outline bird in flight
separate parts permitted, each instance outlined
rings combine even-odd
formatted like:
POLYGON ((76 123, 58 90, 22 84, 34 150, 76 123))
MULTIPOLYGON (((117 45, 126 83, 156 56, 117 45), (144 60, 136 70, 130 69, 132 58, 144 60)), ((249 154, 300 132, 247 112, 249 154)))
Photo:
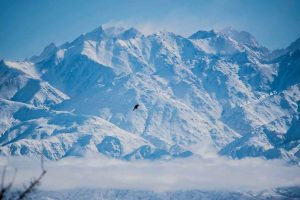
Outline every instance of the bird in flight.
POLYGON ((133 109, 133 111, 137 109, 138 109, 139 105, 140 104, 136 104, 133 109))

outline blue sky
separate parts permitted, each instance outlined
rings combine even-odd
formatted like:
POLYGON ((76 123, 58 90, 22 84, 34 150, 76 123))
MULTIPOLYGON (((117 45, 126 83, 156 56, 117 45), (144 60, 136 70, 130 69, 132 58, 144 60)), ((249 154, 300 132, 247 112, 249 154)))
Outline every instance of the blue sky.
POLYGON ((230 26, 239 30, 246 30, 253 34, 258 40, 262 44, 271 49, 285 47, 300 36, 300 1, 296 0, 211 0, 204 1, 200 0, 154 0, 148 1, 136 0, 40 0, 0 0, 0 59, 16 60, 20 60, 40 53, 45 46, 52 42, 59 44, 72 40, 82 33, 90 31, 101 24, 127 26, 135 26, 143 32, 149 33, 164 29, 186 36, 187 36, 198 30, 207 30, 214 29, 218 30, 230 26))

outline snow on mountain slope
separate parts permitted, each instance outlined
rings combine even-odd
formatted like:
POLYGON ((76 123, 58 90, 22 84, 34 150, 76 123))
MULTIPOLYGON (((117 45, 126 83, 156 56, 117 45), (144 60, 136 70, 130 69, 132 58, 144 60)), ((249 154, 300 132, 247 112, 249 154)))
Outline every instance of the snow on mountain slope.
POLYGON ((208 31, 199 31, 193 34, 189 37, 193 42, 194 44, 207 53, 212 54, 227 56, 238 54, 244 52, 253 57, 262 58, 270 54, 269 53, 268 49, 259 45, 255 38, 249 33, 244 31, 238 31, 231 28, 227 28, 219 32, 215 32, 214 30, 208 31))
MULTIPOLYGON (((12 111, 9 113, 13 113, 14 121, 12 126, 5 131, 0 138, 0 142, 3 146, 1 149, 4 154, 32 156, 41 153, 50 159, 59 159, 65 156, 82 156, 88 153, 92 153, 97 154, 97 152, 104 149, 108 153, 114 152, 115 148, 120 148, 122 151, 118 157, 128 154, 141 146, 146 145, 151 146, 147 141, 136 135, 129 133, 118 128, 112 124, 100 118, 91 116, 81 116, 66 112, 51 111, 34 107, 29 105, 3 100, 1 101, 2 107, 6 107, 6 111, 12 111), (114 138, 119 143, 119 147, 114 147, 112 141, 104 142, 110 138, 114 138)), ((6 112, 1 109, 1 116, 4 116, 6 112)), ((7 116, 8 120, 11 116, 7 116)))
MULTIPOLYGON (((130 158, 150 157, 154 155, 169 156, 177 145, 184 151, 206 156, 217 153, 220 149, 223 154, 230 155, 243 141, 251 146, 257 145, 244 138, 260 132, 258 146, 266 145, 264 151, 277 146, 266 135, 273 131, 272 137, 281 141, 296 117, 299 99, 298 76, 299 63, 297 51, 271 61, 268 57, 269 52, 256 41, 249 33, 228 29, 220 32, 210 31, 200 31, 187 38, 165 31, 146 36, 133 28, 127 29, 112 27, 107 29, 101 26, 90 32, 82 35, 72 41, 59 46, 51 44, 38 56, 34 56, 28 62, 1 62, 1 75, 0 94, 4 102, 31 105, 35 109, 40 109, 38 119, 19 118, 13 114, 5 114, 6 119, 1 121, 4 133, 0 138, 8 153, 13 145, 25 141, 27 136, 37 132, 34 127, 24 134, 22 123, 42 124, 55 132, 53 126, 42 114, 47 112, 46 118, 60 118, 63 112, 75 123, 74 135, 82 124, 76 121, 84 116, 99 121, 99 117, 130 133, 128 137, 139 137, 144 143, 131 149, 130 158), (132 108, 137 102, 141 107, 133 113, 132 108), (10 135, 20 136, 8 144, 10 135)), ((70 145, 63 151, 56 149, 59 153, 52 158, 59 158, 65 155, 80 155, 81 147, 99 151, 103 154, 113 157, 125 156, 122 145, 120 138, 113 136, 88 148, 90 144, 85 137, 81 140, 78 135, 71 143, 75 146, 70 145), (101 144, 113 147, 102 148, 101 144)), ((61 148, 68 139, 57 139, 61 134, 53 136, 61 148)), ((242 155, 232 157, 262 156, 244 150, 242 155)), ((17 108, 13 109, 5 105, 10 112, 19 113, 17 108)), ((83 125, 92 128, 95 124, 83 125)), ((40 144, 38 139, 30 139, 40 144)), ((289 150, 283 148, 285 155, 289 150)), ((40 141, 47 142, 48 138, 40 141)), ((92 130, 89 134, 95 134, 92 130)))
MULTIPOLYGON (((104 30, 100 27, 92 32, 84 35, 70 43, 62 45, 61 49, 49 59, 38 63, 37 67, 43 73, 41 77, 73 98, 56 106, 60 109, 75 109, 76 113, 97 115, 108 120, 126 130, 141 134, 155 145, 161 148, 167 148, 177 143, 186 146, 202 142, 203 147, 215 143, 211 141, 210 131, 213 131, 216 138, 223 133, 220 127, 216 127, 205 114, 194 112, 194 106, 188 104, 206 105, 200 110, 205 110, 212 115, 221 112, 214 109, 214 104, 218 107, 217 102, 213 102, 207 93, 197 87, 199 81, 192 71, 185 67, 181 62, 189 62, 198 55, 202 55, 203 51, 198 51, 191 41, 175 34, 166 32, 161 32, 146 38, 133 29, 126 30, 120 33, 116 29, 111 36, 106 34, 114 29, 104 30), (137 101, 142 105, 142 109, 134 113, 129 112, 137 101), (101 46, 104 42, 107 50, 99 49, 100 54, 95 54, 101 46), (109 54, 109 60, 102 60, 102 54, 109 54), (183 96, 182 90, 191 90, 190 94, 183 96), (58 56, 60 51, 64 52, 64 58, 58 56), (191 103, 187 104, 183 101, 188 98, 191 103), (80 46, 74 50, 75 44, 80 46), (210 101, 212 105, 208 105, 206 101, 210 101), (182 101, 176 98, 182 96, 182 101), (103 63, 110 65, 104 67, 103 63), (134 37, 123 37, 129 35, 134 37), (189 85, 194 86, 189 89, 189 85)), ((218 145, 224 145, 239 135, 227 129, 224 137, 217 141, 218 145)), ((222 122, 218 122, 222 128, 222 122)))
POLYGON ((98 117, 93 116, 77 115, 69 112, 57 111, 51 111, 47 109, 35 107, 31 105, 5 100, 0 100, 1 106, 0 113, 2 117, 2 123, 5 123, 1 126, 3 133, 0 139, 0 143, 2 144, 1 153, 5 155, 24 156, 36 156, 42 153, 47 158, 52 160, 60 159, 68 156, 103 155, 114 158, 135 159, 158 159, 162 157, 184 157, 192 153, 179 147, 176 149, 172 148, 163 154, 156 154, 161 151, 146 140, 139 136, 129 133, 98 117), (141 148, 147 148, 151 151, 143 154, 138 157, 135 156, 141 148))
POLYGON ((257 101, 251 102, 241 107, 236 108, 230 112, 224 113, 223 118, 231 128, 245 134, 243 137, 225 146, 220 152, 221 154, 230 156, 236 158, 241 158, 245 156, 263 156, 269 159, 276 158, 282 158, 288 161, 299 162, 300 155, 299 134, 298 126, 300 97, 299 76, 299 63, 298 48, 277 59, 278 64, 278 75, 270 86, 275 90, 268 95, 264 96, 257 101), (234 116, 239 116, 241 115, 245 116, 242 118, 234 118, 234 116))
POLYGON ((52 86, 48 83, 40 79, 39 74, 32 63, 24 62, 17 63, 13 62, 7 62, 1 61, 0 66, 0 74, 1 78, 0 87, 0 98, 11 100, 19 102, 28 103, 32 104, 36 106, 50 106, 61 102, 69 98, 64 94, 57 89, 52 86))
POLYGON ((249 33, 245 31, 239 31, 235 30, 231 27, 228 27, 224 29, 219 32, 221 33, 228 36, 232 38, 238 42, 242 44, 244 44, 253 47, 260 47, 260 46, 256 39, 249 33))

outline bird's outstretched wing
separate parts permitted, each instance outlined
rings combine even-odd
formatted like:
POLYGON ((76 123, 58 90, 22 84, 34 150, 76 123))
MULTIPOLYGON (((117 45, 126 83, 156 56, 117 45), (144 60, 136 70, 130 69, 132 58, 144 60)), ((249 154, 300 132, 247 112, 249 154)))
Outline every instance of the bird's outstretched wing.
POLYGON ((140 104, 136 104, 133 109, 133 111, 137 109, 138 109, 139 105, 140 104))

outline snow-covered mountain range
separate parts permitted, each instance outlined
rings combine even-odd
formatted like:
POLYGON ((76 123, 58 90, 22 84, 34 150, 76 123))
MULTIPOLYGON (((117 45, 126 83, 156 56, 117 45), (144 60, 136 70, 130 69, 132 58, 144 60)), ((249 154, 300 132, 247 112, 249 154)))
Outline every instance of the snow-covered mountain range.
POLYGON ((205 199, 233 200, 238 200, 242 199, 249 200, 265 200, 272 199, 276 200, 293 199, 297 199, 299 196, 299 187, 291 187, 289 188, 279 188, 266 190, 257 192, 257 191, 246 192, 224 191, 203 191, 199 190, 179 191, 160 192, 133 190, 118 190, 82 189, 71 190, 55 191, 39 191, 29 197, 29 199, 54 199, 58 200, 69 199, 76 199, 80 200, 93 199, 116 199, 121 198, 125 200, 141 199, 150 200, 184 200, 188 199, 192 200, 205 199))
POLYGON ((253 157, 278 158, 297 163, 300 161, 300 38, 287 48, 272 52, 260 45, 250 33, 229 28, 219 31, 198 31, 187 38, 173 33, 164 31, 146 36, 133 28, 127 29, 116 27, 105 28, 101 26, 90 32, 83 34, 74 40, 58 46, 51 44, 39 55, 23 61, 15 62, 1 60, 0 65, 0 134, 1 154, 12 155, 35 156, 41 153, 49 159, 60 159, 67 156, 82 156, 89 154, 125 159, 151 159, 185 157, 193 154, 205 157, 218 154, 236 158, 253 157), (140 108, 133 112, 133 106, 138 103, 140 108))

